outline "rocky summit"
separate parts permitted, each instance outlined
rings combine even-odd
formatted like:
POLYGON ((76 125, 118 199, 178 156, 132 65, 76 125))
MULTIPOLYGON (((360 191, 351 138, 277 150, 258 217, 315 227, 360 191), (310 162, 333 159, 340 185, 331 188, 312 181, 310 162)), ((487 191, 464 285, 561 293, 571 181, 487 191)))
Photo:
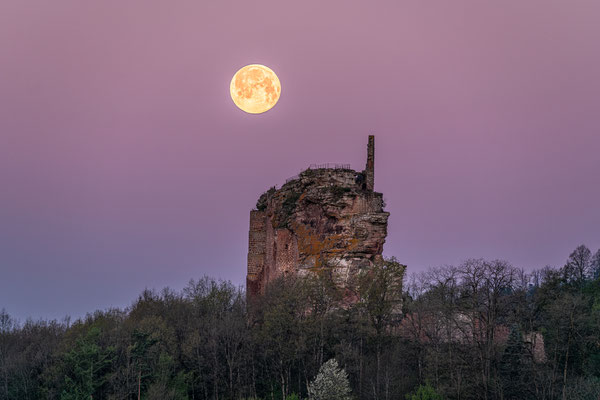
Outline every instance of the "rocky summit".
POLYGON ((374 137, 369 135, 366 169, 358 172, 345 165, 328 165, 312 166, 284 184, 280 189, 272 188, 260 196, 255 209, 250 212, 250 223, 247 280, 247 293, 250 298, 263 294, 267 283, 278 277, 293 274, 302 276, 320 271, 329 271, 337 285, 345 289, 356 274, 382 261, 383 244, 386 238, 389 213, 384 211, 383 195, 374 191, 374 137))

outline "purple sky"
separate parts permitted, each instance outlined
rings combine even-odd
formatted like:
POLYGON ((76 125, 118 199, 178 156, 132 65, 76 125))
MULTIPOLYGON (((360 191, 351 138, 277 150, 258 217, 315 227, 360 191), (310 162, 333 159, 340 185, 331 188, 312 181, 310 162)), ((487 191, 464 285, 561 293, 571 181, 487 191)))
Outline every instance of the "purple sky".
POLYGON ((502 258, 527 269, 562 264, 577 244, 586 243, 594 252, 600 245, 600 2, 595 0, 307 1, 1 0, 0 5, 0 307, 20 318, 58 318, 131 303, 144 287, 178 289, 205 274, 243 284, 245 276, 249 212, 261 192, 314 163, 343 162, 361 170, 365 163, 367 134, 376 134, 376 190, 383 192, 391 215, 385 254, 397 256, 412 272, 473 257, 502 258), (246 115, 229 98, 229 81, 237 69, 252 62, 270 66, 282 81, 282 97, 273 110, 261 115, 246 115))

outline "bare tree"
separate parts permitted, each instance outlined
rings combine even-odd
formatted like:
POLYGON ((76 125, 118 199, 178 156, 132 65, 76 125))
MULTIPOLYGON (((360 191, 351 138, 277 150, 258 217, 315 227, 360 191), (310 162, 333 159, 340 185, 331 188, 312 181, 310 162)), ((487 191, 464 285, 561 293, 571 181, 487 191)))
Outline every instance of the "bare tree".
POLYGON ((568 281, 573 281, 581 286, 585 280, 591 276, 591 266, 592 258, 591 251, 584 245, 580 245, 571 253, 564 268, 565 276, 568 281))

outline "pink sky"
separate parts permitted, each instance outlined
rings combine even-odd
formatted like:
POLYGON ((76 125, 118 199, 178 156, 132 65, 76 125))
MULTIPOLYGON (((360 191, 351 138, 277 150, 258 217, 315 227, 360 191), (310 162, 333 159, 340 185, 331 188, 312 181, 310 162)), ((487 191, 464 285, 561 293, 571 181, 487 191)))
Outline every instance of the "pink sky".
POLYGON ((280 1, 114 0, 2 0, 0 6, 0 307, 19 317, 58 317, 129 304, 145 287, 181 289, 189 279, 207 275, 244 283, 249 212, 262 192, 313 163, 341 162, 363 169, 367 134, 376 134, 376 190, 384 193, 391 216, 385 254, 397 256, 413 272, 442 264, 453 264, 470 257, 501 258, 527 269, 563 264, 571 250, 583 242, 595 252, 600 245, 600 1, 591 0, 280 1), (229 81, 237 69, 253 62, 267 65, 279 75, 283 93, 277 106, 263 115, 247 115, 235 107, 228 94, 229 81))

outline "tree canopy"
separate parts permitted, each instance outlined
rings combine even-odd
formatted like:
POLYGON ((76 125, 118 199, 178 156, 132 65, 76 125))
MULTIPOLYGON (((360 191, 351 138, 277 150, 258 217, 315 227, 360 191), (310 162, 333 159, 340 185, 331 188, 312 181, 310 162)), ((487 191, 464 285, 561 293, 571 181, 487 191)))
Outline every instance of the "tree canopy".
POLYGON ((286 278, 272 282, 262 297, 248 304, 243 288, 207 277, 191 281, 181 292, 144 290, 129 308, 96 311, 76 321, 17 321, 5 310, 0 311, 0 399, 137 399, 139 393, 142 399, 348 399, 382 400, 397 399, 475 399, 498 400, 521 399, 597 399, 600 392, 600 255, 580 245, 566 259, 564 266, 525 272, 502 260, 470 259, 458 265, 434 268, 406 279, 405 270, 394 258, 356 277, 356 293, 348 303, 348 293, 331 282, 331 274, 286 278))

